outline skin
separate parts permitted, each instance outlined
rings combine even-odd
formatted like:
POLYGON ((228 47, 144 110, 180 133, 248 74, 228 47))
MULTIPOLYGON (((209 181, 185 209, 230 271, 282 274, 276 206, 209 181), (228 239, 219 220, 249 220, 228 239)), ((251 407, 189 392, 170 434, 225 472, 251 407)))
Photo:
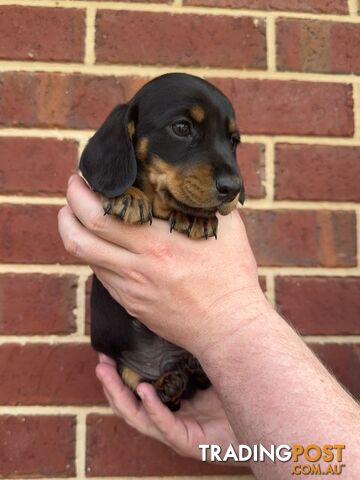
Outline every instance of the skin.
MULTIPOLYGON (((358 406, 347 392, 342 388, 290 327, 269 305, 259 287, 256 264, 238 210, 219 218, 218 240, 189 240, 186 236, 173 232, 170 236, 168 225, 155 219, 152 226, 131 226, 120 223, 116 218, 104 215, 99 200, 77 175, 70 179, 67 196, 68 205, 59 212, 59 231, 67 251, 88 263, 112 296, 156 333, 182 346, 198 357, 213 385, 209 390, 197 394, 193 400, 184 402, 180 412, 173 413, 161 404, 151 386, 144 383, 136 388, 142 403, 121 382, 110 359, 102 355, 96 371, 112 409, 129 424, 143 433, 161 441, 183 455, 200 458, 199 444, 220 444, 226 449, 230 443, 251 445, 261 443, 266 446, 285 444, 345 444, 343 479, 360 478, 360 463, 358 441, 360 437, 360 415, 358 406)), ((251 465, 258 479, 289 479, 291 463, 265 461, 251 465)), ((303 457, 299 463, 309 463, 303 457)))

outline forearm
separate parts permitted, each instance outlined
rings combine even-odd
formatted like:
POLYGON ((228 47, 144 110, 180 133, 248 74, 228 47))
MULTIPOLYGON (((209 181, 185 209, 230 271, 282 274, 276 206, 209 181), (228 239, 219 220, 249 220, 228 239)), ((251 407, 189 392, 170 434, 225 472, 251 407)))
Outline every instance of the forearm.
MULTIPOLYGON (((329 373, 286 322, 269 307, 253 305, 248 313, 248 320, 244 322, 244 312, 236 312, 231 322, 235 331, 223 341, 219 336, 219 342, 200 354, 200 360, 223 402, 230 421, 240 443, 249 445, 312 444, 345 444, 344 462, 347 466, 341 478, 360 478, 360 471, 355 473, 356 464, 355 452, 358 448, 359 430, 359 413, 358 406, 329 373)), ((289 478, 290 467, 288 463, 275 463, 254 463, 254 470, 260 478, 289 478)))

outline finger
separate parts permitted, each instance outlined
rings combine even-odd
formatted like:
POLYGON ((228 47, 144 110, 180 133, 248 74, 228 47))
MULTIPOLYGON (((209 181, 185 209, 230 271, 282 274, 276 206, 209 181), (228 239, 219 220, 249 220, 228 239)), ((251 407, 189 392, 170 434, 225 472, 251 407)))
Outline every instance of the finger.
POLYGON ((136 255, 122 248, 104 240, 91 233, 83 226, 79 222, 74 215, 70 208, 66 206, 59 211, 58 218, 58 229, 66 250, 72 255, 80 258, 89 264, 96 264, 110 270, 114 270, 118 272, 127 271, 136 259, 136 255))
POLYGON ((98 358, 99 356, 99 362, 102 364, 107 364, 111 366, 116 367, 116 363, 113 359, 102 353, 99 353, 98 358))
POLYGON ((118 274, 111 271, 107 269, 96 266, 90 264, 90 267, 96 276, 107 290, 108 290, 111 295, 114 293, 117 294, 115 298, 121 295, 121 290, 123 285, 128 284, 128 279, 121 277, 119 278, 118 274), (116 285, 116 291, 115 293, 112 286, 116 285))
POLYGON ((103 386, 104 390, 112 409, 130 425, 142 433, 162 441, 164 441, 160 433, 155 427, 144 408, 141 402, 138 401, 130 390, 121 380, 114 367, 104 363, 98 365, 96 368, 96 374, 103 386))
MULTIPOLYGON (((89 189, 82 178, 78 175, 73 175, 69 180, 67 192, 67 199, 68 203, 75 215, 85 227, 100 237, 135 253, 142 253, 152 240, 157 234, 154 230, 165 230, 165 223, 160 221, 155 221, 153 225, 129 225, 122 222, 114 216, 110 215, 104 215, 104 210, 99 199, 95 193, 89 189)), ((168 235, 168 227, 166 227, 166 232, 168 235)))
POLYGON ((182 421, 178 418, 162 403, 155 390, 154 387, 146 383, 140 383, 137 388, 137 392, 143 402, 144 407, 151 420, 164 438, 166 440, 174 447, 181 448, 184 441, 187 437, 186 427, 182 421))

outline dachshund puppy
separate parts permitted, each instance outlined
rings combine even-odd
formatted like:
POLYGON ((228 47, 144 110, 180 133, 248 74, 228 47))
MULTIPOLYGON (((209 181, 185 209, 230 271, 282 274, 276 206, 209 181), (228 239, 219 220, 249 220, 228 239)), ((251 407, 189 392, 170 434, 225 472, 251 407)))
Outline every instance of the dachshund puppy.
MULTIPOLYGON (((195 240, 218 235, 216 211, 223 215, 230 213, 239 201, 243 204, 245 196, 243 183, 236 160, 236 146, 241 141, 232 104, 216 87, 197 77, 181 73, 173 73, 158 77, 148 83, 126 104, 117 106, 90 140, 81 157, 80 170, 92 189, 100 194, 105 214, 111 214, 130 224, 151 223, 153 216, 169 221, 170 229, 182 232, 195 240)), ((198 362, 191 354, 154 334, 117 304, 94 275, 91 297, 91 338, 93 347, 116 360, 119 373, 126 384, 134 390, 141 381, 153 383, 161 400, 173 410, 179 409, 181 398, 190 398, 198 388, 207 388, 210 383, 198 362)))

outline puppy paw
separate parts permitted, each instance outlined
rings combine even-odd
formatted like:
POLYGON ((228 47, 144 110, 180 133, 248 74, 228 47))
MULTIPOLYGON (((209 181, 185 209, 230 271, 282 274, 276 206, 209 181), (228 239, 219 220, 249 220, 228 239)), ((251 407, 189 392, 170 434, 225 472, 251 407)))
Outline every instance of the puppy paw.
POLYGON ((152 211, 150 202, 144 193, 140 190, 134 187, 130 187, 125 193, 118 197, 110 199, 103 198, 103 203, 102 201, 105 214, 115 215, 128 224, 137 224, 152 223, 152 211))
POLYGON ((156 391, 162 402, 171 408, 172 406, 175 408, 179 405, 181 397, 187 386, 188 382, 188 376, 186 372, 182 371, 174 371, 163 374, 153 385, 156 391))
POLYGON ((170 231, 175 230, 181 233, 185 233, 191 238, 196 239, 212 237, 213 236, 217 239, 217 234, 218 220, 215 216, 211 217, 194 217, 180 213, 182 212, 173 211, 170 216, 169 223, 170 221, 170 231))

